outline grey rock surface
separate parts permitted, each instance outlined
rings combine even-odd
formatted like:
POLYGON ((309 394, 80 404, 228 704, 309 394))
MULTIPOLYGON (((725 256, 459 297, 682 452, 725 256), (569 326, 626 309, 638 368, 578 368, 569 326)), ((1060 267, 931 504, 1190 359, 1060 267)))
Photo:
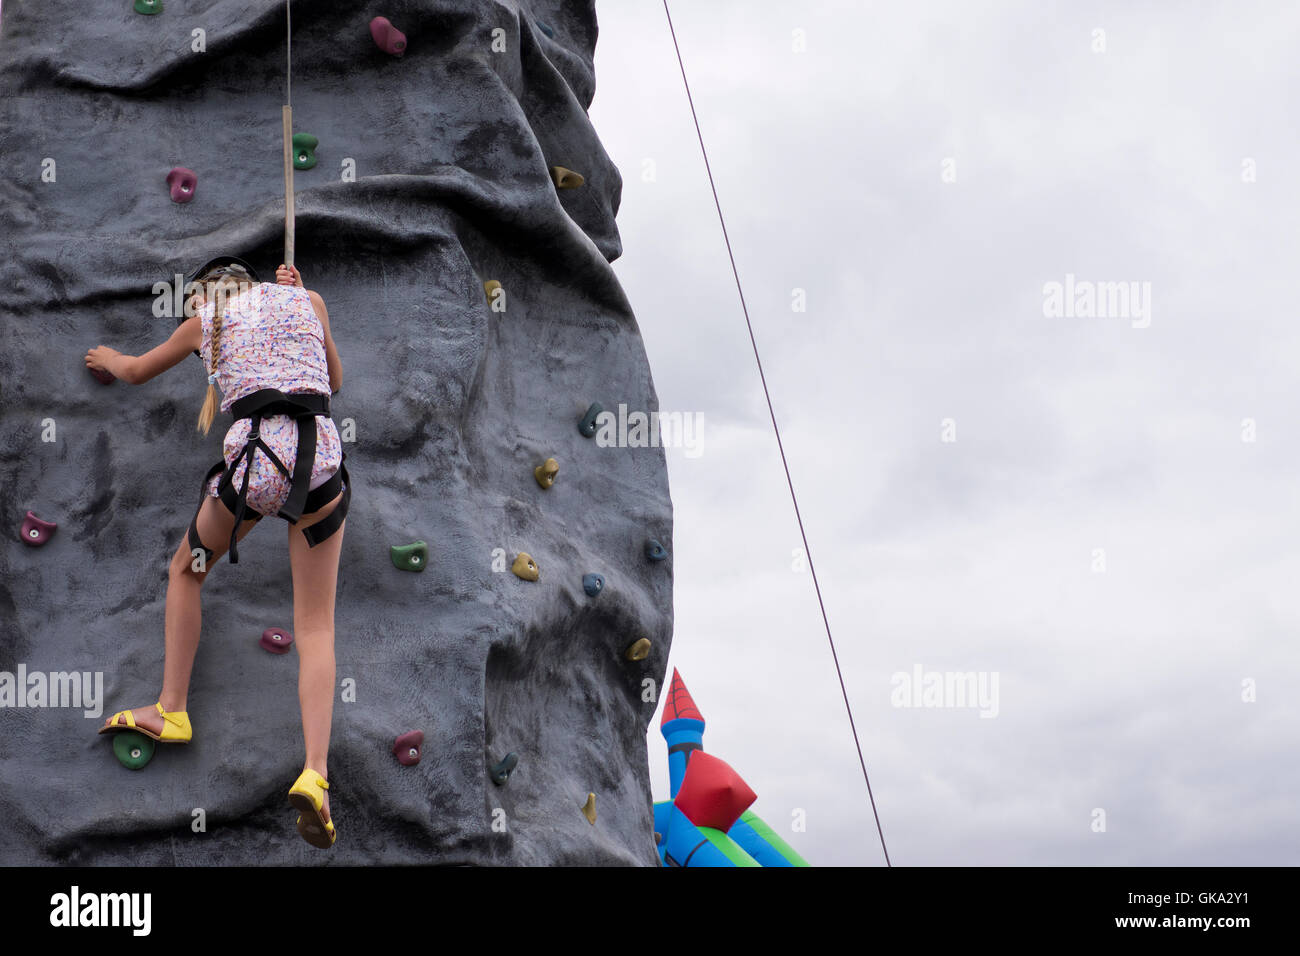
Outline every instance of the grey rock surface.
POLYGON ((298 838, 285 796, 303 763, 295 655, 268 655, 257 643, 265 627, 293 627, 285 521, 267 518, 241 543, 239 564, 218 563, 203 589, 203 633, 188 704, 195 742, 162 749, 143 771, 126 771, 96 728, 114 710, 152 704, 161 686, 166 569, 194 511, 203 474, 220 456, 227 415, 205 437, 194 429, 206 383, 195 357, 141 386, 99 385, 83 366, 86 349, 102 343, 138 356, 173 332, 174 318, 153 314, 153 286, 220 252, 245 256, 267 276, 282 259, 281 106, 285 98, 285 9, 263 0, 166 1, 161 15, 139 16, 128 2, 79 6, 5 0, 0 31, 0 513, 0 671, 103 673, 103 714, 88 718, 78 706, 0 706, 0 864, 656 864, 645 734, 656 703, 643 700, 643 679, 661 686, 672 633, 672 561, 650 563, 642 551, 647 536, 672 547, 671 504, 663 449, 603 447, 575 427, 590 402, 655 413, 657 401, 637 322, 609 264, 622 252, 615 221, 622 181, 589 121, 597 24, 593 0, 294 3, 292 99, 296 130, 319 137, 317 167, 297 173, 297 265, 327 304, 344 371, 333 418, 356 437, 344 446, 354 488, 340 568, 336 622, 339 682, 355 681, 355 703, 336 699, 329 775, 339 843, 321 852, 298 838), (388 548, 420 539, 429 543, 429 567, 418 575, 393 568, 388 548), (400 59, 380 51, 367 26, 386 15, 410 40, 400 59), (27 510, 59 525, 46 547, 26 548, 17 533, 27 510), (424 730, 423 761, 403 768, 390 752, 396 735, 424 730), (164 178, 179 165, 199 176, 194 201, 173 204, 164 178), (511 750, 521 761, 505 788, 493 786, 486 767, 511 750), (507 569, 519 550, 538 560, 541 580, 526 583, 507 569), (558 164, 584 175, 581 188, 557 190, 547 170, 558 164), (507 289, 507 312, 489 311, 482 284, 495 278, 507 289), (561 463, 555 487, 541 490, 532 469, 552 455, 561 463), (630 664, 621 651, 642 636, 654 642, 650 658, 630 664), (599 598, 584 594, 581 576, 595 570, 607 579, 599 598), (594 826, 578 810, 590 790, 598 795, 594 826), (193 832, 196 808, 204 811, 207 832, 193 832), (507 831, 493 831, 494 809, 502 809, 507 831))

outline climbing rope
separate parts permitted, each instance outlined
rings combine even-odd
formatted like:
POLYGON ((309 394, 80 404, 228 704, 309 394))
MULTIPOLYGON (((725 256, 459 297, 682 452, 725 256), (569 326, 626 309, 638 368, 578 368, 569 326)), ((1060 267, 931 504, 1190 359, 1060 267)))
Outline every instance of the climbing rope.
POLYGON ((672 23, 668 0, 664 0, 664 7, 682 75, 728 252, 752 346, 775 434, 810 570, 850 724, 887 867, 892 865, 889 856, 852 712, 814 565, 790 472, 763 369, 752 325, 743 296, 743 291, 708 159, 705 145, 691 94, 682 56, 672 23))
POLYGON ((291 1, 286 0, 286 99, 282 112, 283 158, 285 185, 285 209, 284 262, 291 271, 294 264, 295 230, 295 216, 293 177, 292 113, 291 100, 291 1))

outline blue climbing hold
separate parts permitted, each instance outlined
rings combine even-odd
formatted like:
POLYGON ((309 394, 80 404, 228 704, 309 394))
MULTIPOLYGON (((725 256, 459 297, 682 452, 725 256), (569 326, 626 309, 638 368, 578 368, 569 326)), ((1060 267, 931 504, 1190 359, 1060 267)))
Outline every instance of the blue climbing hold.
POLYGON ((593 402, 590 406, 585 414, 578 424, 578 429, 583 436, 589 438, 594 436, 597 428, 596 419, 604 409, 599 403, 593 402))
POLYGON ((506 783, 511 773, 517 766, 519 759, 516 753, 510 752, 502 760, 489 768, 491 778, 493 783, 499 787, 506 783))
POLYGON ((645 544, 645 555, 652 561, 663 561, 667 556, 667 552, 663 545, 656 540, 652 539, 648 539, 645 544))
POLYGON ((599 595, 603 589, 605 581, 602 575, 595 573, 589 573, 584 575, 583 580, 583 587, 585 592, 588 596, 595 597, 599 595))
POLYGON ((549 25, 542 21, 536 21, 537 25, 548 38, 554 38, 554 31, 549 25))

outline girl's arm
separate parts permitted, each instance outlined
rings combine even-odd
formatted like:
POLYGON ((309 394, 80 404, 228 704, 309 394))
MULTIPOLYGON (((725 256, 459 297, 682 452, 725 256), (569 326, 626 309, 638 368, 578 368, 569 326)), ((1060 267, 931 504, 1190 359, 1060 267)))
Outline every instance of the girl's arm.
POLYGON ((142 384, 178 364, 200 346, 202 333, 200 319, 196 315, 184 321, 173 333, 168 340, 141 356, 126 355, 106 346, 98 346, 89 350, 85 358, 87 368, 105 370, 119 379, 130 384, 142 384))
MULTIPOLYGON (((328 314, 322 297, 313 291, 307 290, 314 310, 322 324, 327 363, 332 393, 337 393, 341 386, 341 362, 330 330, 328 314)), ((282 264, 276 269, 277 284, 303 287, 301 276, 296 266, 290 268, 282 264)))
POLYGON ((341 362, 331 333, 327 311, 322 297, 313 291, 307 290, 314 309, 322 324, 326 354, 332 393, 337 393, 341 386, 341 362))

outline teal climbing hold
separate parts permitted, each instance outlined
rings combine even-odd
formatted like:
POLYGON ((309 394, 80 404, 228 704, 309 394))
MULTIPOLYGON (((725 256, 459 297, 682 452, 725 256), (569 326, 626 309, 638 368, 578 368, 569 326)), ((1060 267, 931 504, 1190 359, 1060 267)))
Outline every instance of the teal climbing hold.
POLYGON ((411 544, 402 546, 391 546, 390 555, 393 565, 400 570, 415 572, 423 571, 427 563, 428 556, 426 542, 418 541, 411 544))
POLYGON ((295 133, 292 138, 292 142, 294 157, 294 168, 302 170, 313 168, 317 162, 317 158, 314 152, 319 143, 318 137, 305 133, 295 133))
POLYGON ((494 765, 489 768, 491 778, 493 783, 498 786, 504 785, 512 772, 518 764, 519 759, 517 753, 511 752, 494 765))
POLYGON ((584 592, 589 596, 594 597, 599 595, 603 589, 605 581, 602 575, 595 573, 584 574, 583 581, 584 592))
POLYGON ((653 539, 648 539, 645 544, 645 555, 652 561, 663 561, 667 556, 667 552, 663 545, 653 539))
POLYGON ((578 424, 578 429, 583 436, 589 438, 594 436, 597 428, 596 421, 597 417, 604 411, 603 406, 596 402, 593 402, 578 424))
POLYGON ((163 6, 162 0, 135 0, 134 5, 135 12, 147 15, 153 15, 162 12, 163 6))
POLYGON ((554 38, 554 31, 550 26, 542 21, 536 21, 537 25, 548 38, 554 38))

